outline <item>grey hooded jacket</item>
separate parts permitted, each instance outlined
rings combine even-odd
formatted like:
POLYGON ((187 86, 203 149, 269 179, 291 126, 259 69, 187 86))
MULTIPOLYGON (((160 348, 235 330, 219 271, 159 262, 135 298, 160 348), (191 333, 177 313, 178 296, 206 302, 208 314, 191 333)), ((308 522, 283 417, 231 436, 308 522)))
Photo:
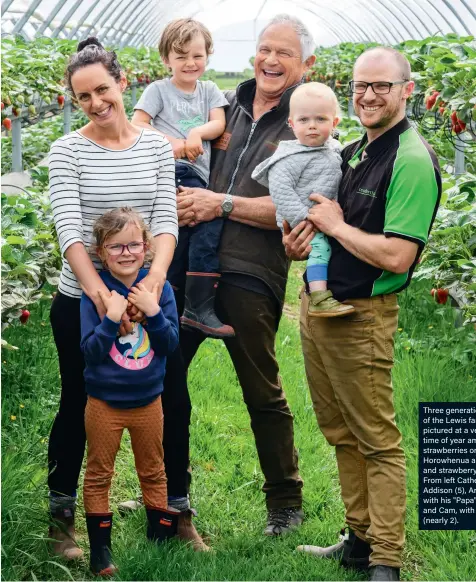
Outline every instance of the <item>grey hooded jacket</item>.
POLYGON ((282 230, 282 221, 286 220, 292 228, 307 217, 308 211, 315 203, 309 200, 310 193, 319 193, 330 199, 336 199, 339 185, 342 176, 341 167, 340 144, 336 140, 330 139, 321 146, 312 147, 303 145, 296 140, 281 141, 277 149, 273 155, 259 164, 252 173, 252 178, 269 189, 271 197, 277 209, 276 216, 278 225, 282 230))

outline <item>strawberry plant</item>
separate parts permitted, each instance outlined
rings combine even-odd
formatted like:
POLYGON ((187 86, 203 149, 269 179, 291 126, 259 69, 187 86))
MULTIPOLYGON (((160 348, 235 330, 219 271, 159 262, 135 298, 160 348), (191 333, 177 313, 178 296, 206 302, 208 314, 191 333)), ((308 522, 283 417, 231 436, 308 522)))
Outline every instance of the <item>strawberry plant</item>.
POLYGON ((437 303, 445 304, 449 294, 461 308, 466 322, 476 322, 476 175, 466 174, 456 179, 448 175, 444 178, 442 199, 428 243, 414 276, 417 279, 430 279, 435 285, 432 295, 437 303))
MULTIPOLYGON (((17 194, 2 194, 2 206, 1 210, 2 224, 1 253, 1 302, 2 330, 13 323, 26 323, 29 315, 26 307, 37 302, 40 298, 51 295, 44 287, 45 283, 56 286, 59 280, 60 254, 53 225, 47 190, 47 168, 39 168, 32 172, 35 179, 35 185, 26 191, 21 191, 17 194)), ((11 347, 6 342, 2 342, 3 347, 11 347)))
MULTIPOLYGON (((29 42, 20 36, 2 38, 2 81, 1 100, 4 114, 19 116, 25 109, 31 117, 36 116, 42 104, 49 105, 56 102, 59 108, 63 107, 65 90, 63 78, 66 65, 70 56, 76 49, 77 41, 42 37, 29 42)), ((139 77, 144 84, 165 76, 166 70, 156 49, 147 47, 137 48, 127 48, 117 51, 118 58, 126 74, 129 83, 137 82, 139 77)))

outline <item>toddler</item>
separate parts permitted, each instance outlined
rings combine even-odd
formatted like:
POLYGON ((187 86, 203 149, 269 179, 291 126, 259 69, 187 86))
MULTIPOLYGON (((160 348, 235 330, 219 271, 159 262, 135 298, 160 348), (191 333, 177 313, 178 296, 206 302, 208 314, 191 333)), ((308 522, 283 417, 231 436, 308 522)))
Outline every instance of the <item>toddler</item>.
MULTIPOLYGON (((312 193, 319 193, 331 199, 336 199, 339 185, 342 176, 341 167, 340 144, 330 136, 339 119, 339 107, 337 99, 332 90, 324 84, 312 82, 298 87, 291 95, 289 123, 297 140, 281 141, 273 156, 259 164, 253 172, 252 178, 268 188, 276 209, 277 224, 282 230, 282 221, 286 220, 292 228, 307 217, 309 209, 314 203, 308 199, 312 193)), ((336 317, 351 314, 354 310, 354 306, 338 303, 327 288, 327 272, 331 249, 326 236, 318 231, 311 242, 312 249, 307 263, 306 276, 310 290, 311 297, 308 315, 318 317, 336 317)))
MULTIPOLYGON (((207 27, 190 18, 171 21, 165 28, 159 42, 159 50, 164 63, 173 75, 169 78, 157 81, 147 87, 134 109, 133 123, 150 128, 150 125, 169 139, 176 159, 176 186, 207 188, 209 178, 211 145, 210 141, 220 136, 225 130, 225 108, 229 103, 213 81, 200 81, 200 77, 204 74, 208 56, 212 53, 212 39, 207 27)), ((197 330, 209 337, 218 338, 234 336, 234 329, 220 321, 214 312, 214 302, 219 275, 218 247, 224 222, 221 217, 211 221, 200 223, 193 227, 180 227, 178 244, 168 275, 173 284, 183 286, 182 274, 186 271, 184 312, 181 321, 182 327, 197 330)))
POLYGON ((111 575, 117 570, 111 560, 111 537, 112 515, 109 508, 109 493, 115 460, 125 427, 129 430, 134 457, 148 519, 147 538, 161 541, 176 534, 179 512, 167 511, 167 490, 162 448, 163 420, 161 397, 167 355, 171 354, 178 346, 178 323, 174 295, 170 284, 166 281, 159 303, 157 299, 158 285, 150 293, 141 282, 148 272, 143 266, 146 255, 150 249, 151 236, 141 216, 130 208, 118 208, 108 212, 96 220, 93 231, 97 253, 106 268, 99 274, 111 293, 100 295, 107 312, 102 322, 93 302, 83 293, 80 304, 81 326, 81 346, 85 361, 85 386, 88 397, 85 414, 85 425, 87 440, 87 466, 84 481, 84 502, 90 547, 90 564, 92 572, 99 575, 111 575), (132 332, 125 336, 118 335, 122 317, 128 307, 128 300, 147 316, 147 326, 134 322, 132 332))

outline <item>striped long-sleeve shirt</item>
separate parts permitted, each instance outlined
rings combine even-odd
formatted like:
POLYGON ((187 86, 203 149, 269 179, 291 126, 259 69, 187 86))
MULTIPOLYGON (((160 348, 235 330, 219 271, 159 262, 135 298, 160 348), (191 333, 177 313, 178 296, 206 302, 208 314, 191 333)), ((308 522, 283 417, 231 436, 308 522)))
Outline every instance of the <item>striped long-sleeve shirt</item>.
MULTIPOLYGON (((131 147, 121 150, 113 150, 99 145, 76 131, 60 138, 52 145, 49 156, 50 197, 55 225, 63 258, 63 263, 59 287, 60 292, 71 297, 81 298, 82 290, 64 255, 65 251, 74 243, 82 242, 88 250, 92 243, 92 231, 95 220, 108 210, 123 206, 129 206, 141 213, 153 236, 166 233, 178 236, 174 158, 170 144, 164 137, 154 131, 145 129, 131 147)), ((98 270, 102 266, 97 258, 93 263, 98 270)))

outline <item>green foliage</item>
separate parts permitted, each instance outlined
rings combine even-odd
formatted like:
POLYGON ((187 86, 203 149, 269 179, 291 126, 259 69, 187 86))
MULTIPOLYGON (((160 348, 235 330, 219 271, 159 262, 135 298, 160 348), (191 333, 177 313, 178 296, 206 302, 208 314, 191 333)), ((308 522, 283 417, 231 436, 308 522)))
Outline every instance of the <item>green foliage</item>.
POLYGON ((466 322, 476 322, 476 175, 466 174, 456 179, 448 175, 444 177, 442 199, 427 246, 422 256, 422 260, 415 274, 416 279, 429 279, 433 281, 436 287, 447 288, 461 307, 466 322))
MULTIPOLYGON (((38 109, 43 104, 49 105, 65 93, 63 76, 70 55, 76 51, 77 42, 72 40, 54 39, 42 37, 29 42, 19 35, 13 38, 3 36, 1 41, 2 55, 2 82, 1 99, 6 108, 2 110, 2 116, 11 115, 14 107, 21 109, 33 105, 38 109)), ((166 71, 157 49, 142 47, 140 48, 125 48, 117 51, 118 59, 123 68, 129 83, 136 82, 147 84, 166 75, 166 71)))
POLYGON ((32 173, 36 184, 27 190, 20 190, 18 194, 2 194, 1 217, 2 221, 1 258, 1 302, 2 330, 13 322, 18 322, 22 310, 46 296, 51 296, 50 292, 44 289, 45 282, 57 287, 59 278, 60 255, 53 226, 47 191, 47 168, 39 168, 32 173))

